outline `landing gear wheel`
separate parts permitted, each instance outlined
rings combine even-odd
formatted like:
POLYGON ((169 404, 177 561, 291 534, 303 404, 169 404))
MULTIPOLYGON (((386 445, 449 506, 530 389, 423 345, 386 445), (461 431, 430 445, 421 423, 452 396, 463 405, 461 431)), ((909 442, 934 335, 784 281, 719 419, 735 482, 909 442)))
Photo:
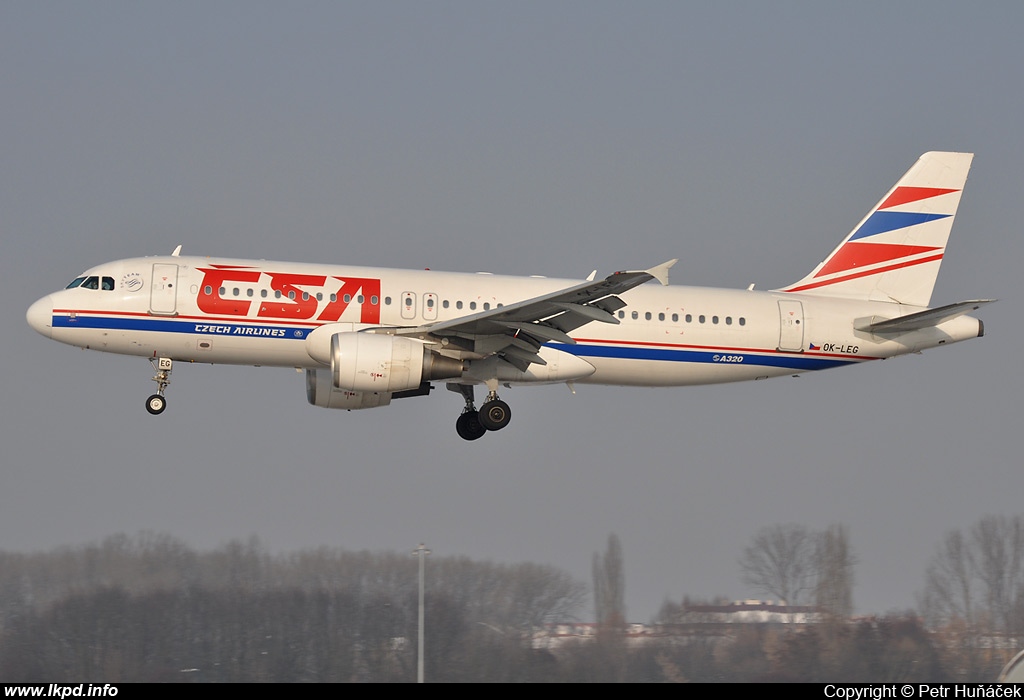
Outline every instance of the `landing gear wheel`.
POLYGON ((478 412, 474 410, 462 413, 457 420, 456 427, 457 433, 465 440, 477 440, 485 434, 487 429, 480 423, 478 412))
POLYGON ((158 394, 154 394, 147 399, 146 408, 149 413, 153 415, 159 415, 166 409, 166 399, 162 396, 158 394))
POLYGON ((499 430, 507 426, 510 421, 511 415, 511 411, 508 405, 503 401, 499 399, 494 399, 483 404, 479 413, 479 421, 484 428, 491 431, 499 430))
POLYGON ((171 358, 163 357, 152 357, 148 359, 157 371, 157 373, 152 379, 158 384, 158 392, 150 396, 146 402, 146 410, 153 415, 159 415, 166 409, 166 400, 164 397, 164 392, 170 382, 169 376, 173 367, 173 362, 171 358))

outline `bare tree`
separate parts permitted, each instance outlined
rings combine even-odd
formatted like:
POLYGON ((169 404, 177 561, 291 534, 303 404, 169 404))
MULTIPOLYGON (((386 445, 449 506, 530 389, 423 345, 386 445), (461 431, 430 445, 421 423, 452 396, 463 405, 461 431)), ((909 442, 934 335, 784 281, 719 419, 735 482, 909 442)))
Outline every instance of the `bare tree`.
POLYGON ((816 583, 815 588, 815 599, 816 605, 836 618, 846 618, 852 613, 853 605, 852 601, 853 569, 856 561, 849 544, 845 527, 840 524, 833 524, 817 537, 814 561, 816 583))
POLYGON ((616 534, 611 534, 608 539, 606 552, 603 556, 595 552, 593 560, 593 574, 596 621, 602 629, 621 629, 625 622, 625 582, 621 544, 616 534))
POLYGON ((789 605, 798 605, 811 586, 815 554, 815 539, 805 526, 794 524, 781 524, 763 528, 755 535, 739 561, 744 583, 759 591, 775 597, 782 603, 789 605))
POLYGON ((1022 631, 1015 626, 1015 612, 1021 601, 1024 570, 1024 521, 1021 517, 987 516, 974 525, 971 530, 971 541, 975 551, 974 560, 978 577, 982 584, 985 598, 985 605, 996 629, 1006 634, 1014 634, 1022 631))
POLYGON ((957 621, 972 629, 986 628, 991 631, 1007 634, 1019 634, 1024 632, 1020 624, 1020 610, 1024 603, 1024 517, 986 516, 977 522, 965 536, 960 530, 948 533, 933 556, 927 569, 925 590, 921 600, 923 611, 933 625, 957 621))
POLYGON ((935 626, 955 620, 960 620, 969 627, 973 627, 975 608, 973 592, 973 563, 969 548, 962 533, 957 530, 947 533, 932 557, 926 572, 926 586, 920 602, 920 606, 930 625, 935 626))

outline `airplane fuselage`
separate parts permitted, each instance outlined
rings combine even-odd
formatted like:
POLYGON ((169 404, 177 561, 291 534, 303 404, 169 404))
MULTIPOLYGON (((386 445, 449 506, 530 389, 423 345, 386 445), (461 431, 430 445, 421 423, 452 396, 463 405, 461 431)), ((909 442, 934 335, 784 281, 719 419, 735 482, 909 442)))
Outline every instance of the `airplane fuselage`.
MULTIPOLYGON (((356 331, 374 327, 408 327, 453 319, 563 289, 581 281, 563 279, 178 256, 158 256, 115 261, 85 271, 78 285, 43 297, 28 314, 34 326, 49 326, 49 337, 70 345, 119 354, 170 358, 177 361, 322 369, 330 363, 311 345, 327 331, 356 331)), ((767 378, 888 358, 981 335, 981 321, 963 315, 936 326, 888 337, 856 330, 857 320, 891 318, 922 310, 918 307, 770 291, 646 285, 621 294, 627 306, 614 314, 619 323, 589 323, 572 334, 575 344, 551 341, 545 345, 546 357, 565 352, 592 367, 566 361, 563 373, 542 370, 504 380, 504 384, 573 381, 598 384, 649 386, 679 386, 767 378)), ((472 363, 477 353, 452 347, 441 352, 468 360, 470 369, 460 381, 473 381, 472 363)))

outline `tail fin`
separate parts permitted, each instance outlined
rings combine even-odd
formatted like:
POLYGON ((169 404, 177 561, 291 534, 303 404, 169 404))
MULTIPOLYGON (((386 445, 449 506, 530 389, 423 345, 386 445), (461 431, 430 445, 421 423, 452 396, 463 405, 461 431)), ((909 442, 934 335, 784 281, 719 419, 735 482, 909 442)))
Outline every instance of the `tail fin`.
POLYGON ((779 291, 928 306, 973 157, 972 153, 928 152, 923 155, 827 258, 802 280, 779 291))

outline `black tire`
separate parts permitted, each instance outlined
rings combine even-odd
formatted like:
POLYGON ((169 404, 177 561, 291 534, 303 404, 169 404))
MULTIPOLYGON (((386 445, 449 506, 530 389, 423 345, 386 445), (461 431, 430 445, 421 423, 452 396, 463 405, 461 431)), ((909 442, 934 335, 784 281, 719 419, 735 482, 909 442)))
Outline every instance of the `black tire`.
POLYGON ((153 415, 159 415, 166 409, 166 401, 164 397, 158 394, 154 394, 149 397, 146 402, 146 410, 153 415))
POLYGON ((479 422, 479 415, 477 411, 467 411, 460 415, 457 420, 456 427, 457 433, 465 440, 475 440, 481 438, 486 432, 486 428, 479 422))
POLYGON ((509 406, 503 401, 497 399, 484 403, 479 412, 479 421, 487 430, 494 431, 499 430, 507 426, 511 418, 511 411, 509 406))

